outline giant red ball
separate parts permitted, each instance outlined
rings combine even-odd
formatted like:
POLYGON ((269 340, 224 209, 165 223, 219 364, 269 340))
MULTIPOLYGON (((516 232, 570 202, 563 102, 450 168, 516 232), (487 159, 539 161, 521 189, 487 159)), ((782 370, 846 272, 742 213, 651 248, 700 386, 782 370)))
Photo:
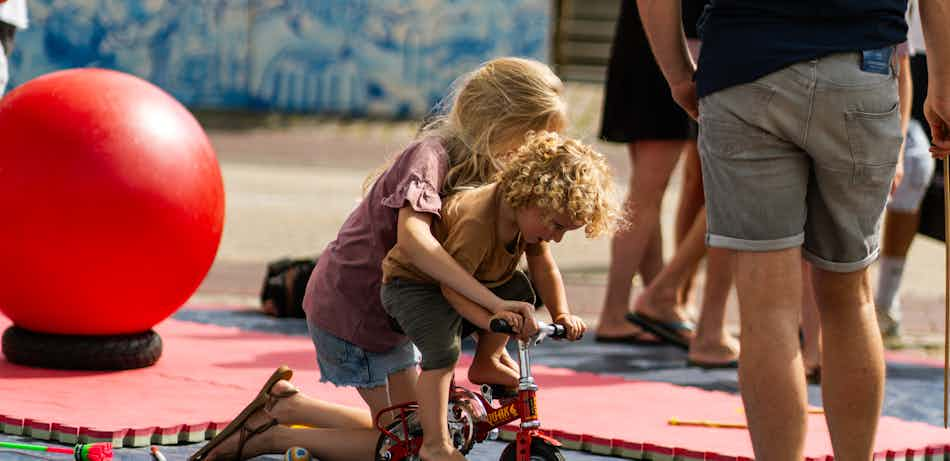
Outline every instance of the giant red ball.
POLYGON ((144 332, 173 313, 193 294, 209 269, 219 246, 224 220, 224 191, 217 157, 204 131, 191 114, 169 94, 142 79, 120 72, 97 69, 74 69, 43 75, 20 86, 0 100, 0 289, 0 311, 20 327, 42 333, 101 335, 144 332))

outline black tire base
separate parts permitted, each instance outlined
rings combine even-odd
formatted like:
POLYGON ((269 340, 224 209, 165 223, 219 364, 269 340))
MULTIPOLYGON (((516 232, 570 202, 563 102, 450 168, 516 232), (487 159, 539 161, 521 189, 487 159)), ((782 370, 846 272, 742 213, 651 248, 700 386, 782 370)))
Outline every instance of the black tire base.
POLYGON ((33 332, 16 326, 11 326, 2 335, 2 352, 8 361, 16 364, 34 367, 71 370, 123 370, 147 367, 155 363, 162 354, 162 342, 160 336, 152 330, 137 334, 92 336, 82 335, 64 335, 33 332))

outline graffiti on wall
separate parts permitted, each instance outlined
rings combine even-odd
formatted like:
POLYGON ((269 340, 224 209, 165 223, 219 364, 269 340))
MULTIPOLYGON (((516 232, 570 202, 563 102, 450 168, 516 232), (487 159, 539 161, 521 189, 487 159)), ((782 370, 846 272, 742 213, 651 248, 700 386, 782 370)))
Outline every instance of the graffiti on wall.
POLYGON ((46 72, 73 67, 105 67, 132 73, 159 85, 188 106, 206 108, 234 108, 404 117, 421 115, 442 96, 455 78, 493 56, 514 55, 546 60, 549 48, 550 0, 222 0, 30 0, 31 28, 18 33, 13 62, 13 85, 46 72))

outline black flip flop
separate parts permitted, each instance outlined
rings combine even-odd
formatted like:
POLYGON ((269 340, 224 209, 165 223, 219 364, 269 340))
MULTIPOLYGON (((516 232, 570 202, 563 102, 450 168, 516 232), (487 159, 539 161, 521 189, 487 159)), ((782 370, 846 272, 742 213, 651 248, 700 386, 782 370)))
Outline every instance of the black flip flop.
POLYGON ((738 360, 734 360, 727 362, 720 363, 689 360, 687 360, 687 366, 692 367, 697 367, 705 370, 728 369, 737 369, 739 364, 738 360))
POLYGON ((692 322, 664 322, 650 317, 641 313, 634 312, 630 312, 625 315, 627 320, 664 340, 670 344, 685 350, 689 349, 690 338, 681 334, 680 331, 688 331, 693 332, 695 328, 692 322))

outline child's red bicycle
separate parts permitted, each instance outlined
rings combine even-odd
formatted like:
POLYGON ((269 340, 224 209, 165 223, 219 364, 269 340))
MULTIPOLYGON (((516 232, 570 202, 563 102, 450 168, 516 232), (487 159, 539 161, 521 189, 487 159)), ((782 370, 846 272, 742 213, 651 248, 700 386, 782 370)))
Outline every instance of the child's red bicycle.
MULTIPOLYGON (((520 418, 520 426, 515 439, 505 448, 500 457, 500 461, 564 461, 559 442, 540 432, 540 421, 537 408, 536 385, 530 371, 529 347, 540 343, 546 336, 557 339, 566 337, 565 329, 562 325, 539 323, 539 333, 527 341, 519 341, 519 358, 520 378, 517 394, 499 386, 483 385, 479 394, 462 387, 452 385, 448 413, 449 432, 455 447, 464 455, 477 443, 498 437, 499 428, 520 418), (493 401, 497 402, 497 406, 492 405, 493 401)), ((418 406, 415 402, 409 402, 382 410, 376 417, 376 426, 381 432, 376 451, 376 461, 419 461, 419 450, 422 444, 423 435, 416 413, 418 406), (396 413, 395 420, 385 428, 380 423, 380 415, 388 412, 396 413)), ((490 325, 492 331, 511 334, 512 330, 506 322, 496 319, 490 325)))

